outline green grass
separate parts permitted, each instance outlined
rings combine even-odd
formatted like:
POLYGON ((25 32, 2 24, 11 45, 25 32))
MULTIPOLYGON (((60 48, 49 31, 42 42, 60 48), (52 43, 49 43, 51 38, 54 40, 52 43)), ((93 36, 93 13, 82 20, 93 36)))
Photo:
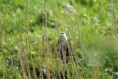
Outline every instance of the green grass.
MULTIPOLYGON (((60 1, 54 0, 43 0, 17 0, 19 1, 13 0, 0 0, 0 57, 0 79, 56 79, 60 79, 61 72, 68 71, 67 77, 71 79, 118 79, 118 42, 117 44, 118 37, 117 33, 118 29, 117 24, 118 12, 117 7, 118 9, 118 0, 101 0, 103 1, 97 0, 58 0, 60 1), (58 53, 55 50, 58 42, 58 38, 61 32, 63 32, 64 30, 67 35, 69 41, 67 42, 71 43, 70 48, 71 46, 71 51, 70 62, 67 64, 62 63, 62 61, 59 57, 58 53), (64 3, 69 3, 73 6, 77 13, 70 12, 64 10, 64 3), (73 58, 75 58, 75 63, 73 58)), ((63 73, 63 77, 67 74, 63 73)))

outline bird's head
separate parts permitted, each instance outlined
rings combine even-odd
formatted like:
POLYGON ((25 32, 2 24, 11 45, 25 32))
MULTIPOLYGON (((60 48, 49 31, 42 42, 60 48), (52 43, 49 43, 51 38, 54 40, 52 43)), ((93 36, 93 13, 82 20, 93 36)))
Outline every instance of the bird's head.
POLYGON ((61 34, 65 34, 65 32, 61 32, 61 34))

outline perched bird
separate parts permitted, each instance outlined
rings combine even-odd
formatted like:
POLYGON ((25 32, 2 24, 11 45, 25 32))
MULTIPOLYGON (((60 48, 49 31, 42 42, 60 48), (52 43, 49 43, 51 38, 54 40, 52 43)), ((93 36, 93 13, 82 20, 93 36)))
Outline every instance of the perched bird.
POLYGON ((57 51, 60 51, 64 46, 67 41, 67 37, 65 33, 66 32, 62 32, 59 37, 58 42, 57 51))
POLYGON ((56 49, 60 56, 63 61, 63 62, 68 63, 69 59, 69 51, 70 53, 69 48, 67 42, 67 37, 65 33, 66 32, 62 32, 59 37, 58 42, 58 44, 56 49))
POLYGON ((62 45, 62 46, 66 43, 67 39, 67 37, 65 33, 66 32, 62 32, 60 36, 58 41, 58 45, 62 45))

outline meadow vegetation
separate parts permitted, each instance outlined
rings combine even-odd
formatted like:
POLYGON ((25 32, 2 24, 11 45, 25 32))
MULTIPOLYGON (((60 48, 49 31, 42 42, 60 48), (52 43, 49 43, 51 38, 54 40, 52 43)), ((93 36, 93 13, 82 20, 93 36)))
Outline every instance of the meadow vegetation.
POLYGON ((0 79, 61 79, 61 76, 67 76, 68 79, 118 79, 118 25, 117 27, 118 21, 118 0, 61 0, 0 0, 0 79), (70 46, 71 52, 70 59, 69 63, 65 64, 63 63, 55 49, 57 45, 59 36, 61 32, 65 32, 68 38, 68 42, 70 46))

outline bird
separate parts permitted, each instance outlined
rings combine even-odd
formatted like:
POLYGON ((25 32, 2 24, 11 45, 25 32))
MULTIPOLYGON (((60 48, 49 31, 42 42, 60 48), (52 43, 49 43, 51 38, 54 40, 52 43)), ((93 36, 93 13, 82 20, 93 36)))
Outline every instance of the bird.
POLYGON ((64 45, 65 44, 67 40, 67 36, 66 36, 65 32, 62 32, 60 36, 59 37, 58 44, 60 45, 64 45))
POLYGON ((59 55, 61 59, 64 63, 68 63, 69 62, 70 50, 68 44, 68 40, 65 32, 62 32, 59 37, 58 40, 58 44, 56 50, 59 55))
POLYGON ((66 32, 62 32, 59 37, 58 42, 57 51, 60 51, 64 46, 67 41, 67 37, 65 33, 66 32))

